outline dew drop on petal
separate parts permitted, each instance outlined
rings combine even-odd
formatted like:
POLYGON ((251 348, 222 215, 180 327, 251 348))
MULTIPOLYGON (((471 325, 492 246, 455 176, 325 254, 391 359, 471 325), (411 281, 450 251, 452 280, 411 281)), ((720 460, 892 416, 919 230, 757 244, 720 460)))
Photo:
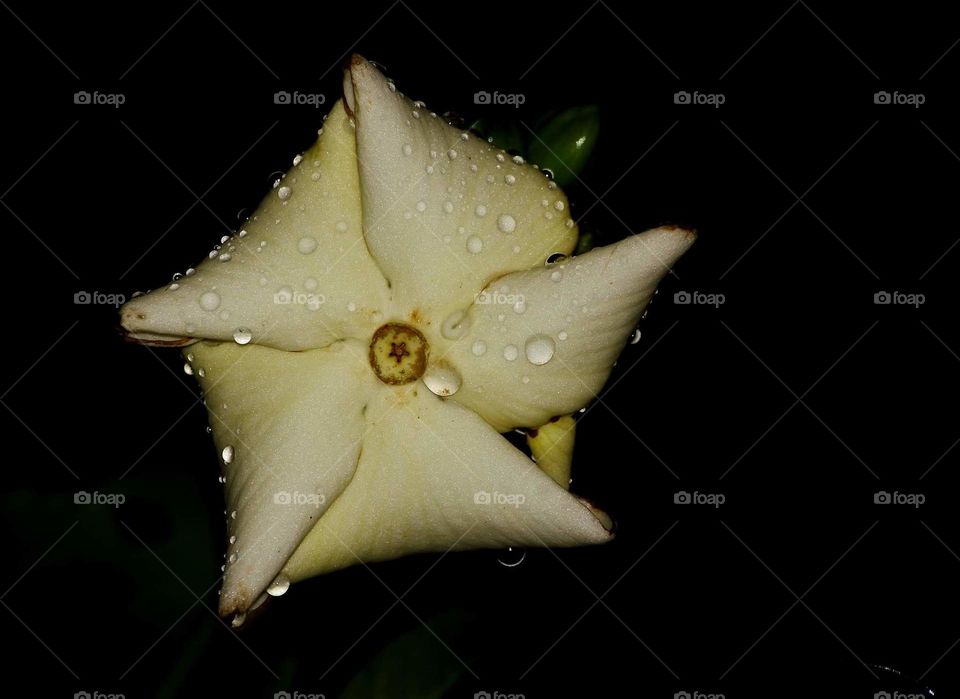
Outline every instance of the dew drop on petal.
POLYGON ((251 341, 252 337, 252 333, 248 329, 244 328, 239 328, 234 331, 233 336, 235 342, 240 345, 246 345, 251 341))
POLYGON ((183 367, 184 373, 188 375, 193 375, 194 371, 192 365, 188 362, 186 362, 183 367))
POLYGON ((500 231, 504 233, 513 233, 516 229, 516 220, 511 214, 501 214, 497 220, 497 224, 500 231))
POLYGON ((568 334, 566 331, 562 331, 558 333, 558 339, 562 341, 564 341, 568 339, 568 334))
POLYGON ((553 358, 555 351, 555 343, 551 337, 544 335, 535 335, 527 340, 525 344, 525 353, 528 361, 535 365, 543 365, 549 362, 553 358))
POLYGON ((287 200, 290 196, 292 192, 291 188, 288 186, 283 186, 278 188, 277 193, 280 200, 287 200))
POLYGON ((514 345, 511 344, 504 347, 503 352, 504 358, 508 361, 513 361, 517 359, 519 355, 519 349, 514 345))
POLYGON ((475 209, 476 216, 481 217, 485 216, 487 212, 486 206, 482 204, 478 204, 475 209))
POLYGON ((206 311, 214 311, 220 306, 221 298, 217 292, 213 291, 208 291, 201 295, 199 299, 199 304, 202 309, 206 311))
POLYGON ((629 341, 630 345, 635 345, 639 343, 641 339, 641 328, 636 328, 633 333, 629 341))
POLYGON ((417 211, 422 213, 426 210, 427 206, 426 202, 422 200, 421 200, 417 202, 416 207, 417 211))
POLYGON ((336 230, 341 233, 345 233, 348 229, 348 224, 344 221, 339 221, 336 225, 336 230))
POLYGON ((557 200, 554 204, 554 208, 558 211, 562 211, 565 209, 565 205, 563 201, 559 200, 557 200))
POLYGON ((316 290, 318 286, 318 283, 316 279, 312 277, 310 277, 304 280, 304 287, 306 290, 311 292, 316 290))
POLYGON ((557 282, 561 281, 563 275, 560 270, 555 270, 551 273, 550 277, 552 281, 557 282))
POLYGON ((451 340, 457 340, 466 335, 470 326, 468 314, 463 310, 458 310, 449 314, 443 321, 441 325, 441 333, 444 338, 451 340))
POLYGON ((408 156, 412 154, 412 146, 409 144, 405 144, 402 146, 402 150, 403 154, 408 156))
POLYGON ((299 154, 294 157, 293 162, 293 166, 297 166, 301 163, 303 159, 302 155, 299 155, 299 154))
POLYGON ((297 246, 300 253, 305 254, 313 253, 316 249, 318 244, 316 239, 311 236, 303 236, 298 242, 297 246))
POLYGON ((473 254, 477 254, 481 252, 483 248, 483 243, 482 239, 475 235, 473 235, 468 238, 466 242, 466 246, 468 251, 473 254))
POLYGON ((285 574, 281 573, 271 582, 266 591, 268 595, 275 597, 281 596, 287 592, 291 583, 290 579, 285 574))
POLYGON ((511 185, 515 184, 516 182, 516 178, 513 174, 509 174, 504 177, 506 184, 511 185))
POLYGON ((458 154, 456 150, 452 148, 448 150, 447 155, 449 159, 453 160, 457 158, 458 154))
POLYGON ((486 343, 482 340, 477 339, 472 345, 471 350, 474 356, 481 356, 485 354, 487 349, 486 343))
POLYGON ((234 447, 230 445, 226 445, 223 449, 221 454, 223 462, 226 464, 232 463, 234 456, 234 447))

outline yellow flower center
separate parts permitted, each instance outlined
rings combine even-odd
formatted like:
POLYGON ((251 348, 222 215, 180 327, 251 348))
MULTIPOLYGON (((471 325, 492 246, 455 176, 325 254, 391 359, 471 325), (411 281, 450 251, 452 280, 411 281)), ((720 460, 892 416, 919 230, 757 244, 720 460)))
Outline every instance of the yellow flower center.
POLYGON ((388 323, 377 329, 373 335, 369 348, 369 361, 376 375, 382 382, 393 385, 399 385, 409 383, 420 378, 426 370, 429 347, 423 335, 413 327, 397 323, 388 323))

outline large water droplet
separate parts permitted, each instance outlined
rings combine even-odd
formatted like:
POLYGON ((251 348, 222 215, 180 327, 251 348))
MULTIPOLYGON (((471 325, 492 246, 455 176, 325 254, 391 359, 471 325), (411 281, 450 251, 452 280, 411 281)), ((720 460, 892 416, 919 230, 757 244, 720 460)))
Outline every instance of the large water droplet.
POLYGON ((244 328, 237 328, 233 334, 233 338, 236 343, 240 345, 246 345, 251 341, 252 337, 252 333, 248 329, 244 328))
POLYGON ((298 242, 298 249, 300 253, 305 254, 313 253, 316 249, 318 244, 316 238, 309 236, 304 236, 298 242))
POLYGON ((278 188, 277 193, 280 200, 287 200, 290 196, 292 192, 291 188, 288 186, 283 186, 278 188))
POLYGON ((220 306, 221 298, 217 292, 213 291, 208 291, 201 295, 199 299, 199 304, 202 309, 206 311, 214 311, 220 306))
POLYGON ((516 227, 516 220, 511 214, 501 214, 497 220, 497 224, 500 231, 504 233, 511 233, 515 231, 516 227))
POLYGON ((193 375, 194 371, 192 365, 188 362, 186 362, 183 367, 184 373, 188 375, 193 375))
POLYGON ((481 252, 483 248, 483 240, 474 234, 467 239, 466 244, 467 249, 470 253, 477 254, 481 252))
POLYGON ((273 581, 266 590, 268 595, 275 597, 281 596, 287 592, 291 583, 290 578, 281 572, 273 581))
POLYGON ((449 314, 443 321, 441 325, 441 333, 446 339, 453 340, 457 340, 466 335, 470 326, 468 315, 464 310, 458 310, 449 314))
POLYGON ((549 362, 553 358, 555 351, 555 343, 551 337, 544 335, 535 335, 527 340, 525 347, 525 353, 528 361, 535 365, 543 365, 549 362))
POLYGON ((423 382, 431 392, 439 396, 449 396, 455 394, 460 388, 462 384, 462 379, 459 373, 451 367, 442 364, 436 365, 430 366, 422 378, 423 382))
POLYGON ((234 456, 234 447, 231 445, 226 445, 223 449, 221 454, 223 462, 226 464, 232 463, 234 456))

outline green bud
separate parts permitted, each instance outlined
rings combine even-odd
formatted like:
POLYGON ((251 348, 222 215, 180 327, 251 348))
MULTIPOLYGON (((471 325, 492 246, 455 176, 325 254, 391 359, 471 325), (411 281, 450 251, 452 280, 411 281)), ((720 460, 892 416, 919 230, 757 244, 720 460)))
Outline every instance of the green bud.
POLYGON ((543 125, 532 140, 529 150, 529 160, 544 169, 549 169, 560 186, 567 186, 583 171, 595 145, 599 131, 599 108, 595 106, 573 107, 561 112, 543 125))

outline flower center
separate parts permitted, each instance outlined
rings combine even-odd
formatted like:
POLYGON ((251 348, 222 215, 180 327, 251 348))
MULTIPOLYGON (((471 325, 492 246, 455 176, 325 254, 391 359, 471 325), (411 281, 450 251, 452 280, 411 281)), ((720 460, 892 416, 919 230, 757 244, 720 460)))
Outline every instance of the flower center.
POLYGON ((388 323, 378 328, 373 335, 369 348, 369 361, 376 375, 382 382, 393 385, 405 384, 419 379, 425 371, 427 366, 428 345, 423 335, 413 327, 397 323, 388 323))

